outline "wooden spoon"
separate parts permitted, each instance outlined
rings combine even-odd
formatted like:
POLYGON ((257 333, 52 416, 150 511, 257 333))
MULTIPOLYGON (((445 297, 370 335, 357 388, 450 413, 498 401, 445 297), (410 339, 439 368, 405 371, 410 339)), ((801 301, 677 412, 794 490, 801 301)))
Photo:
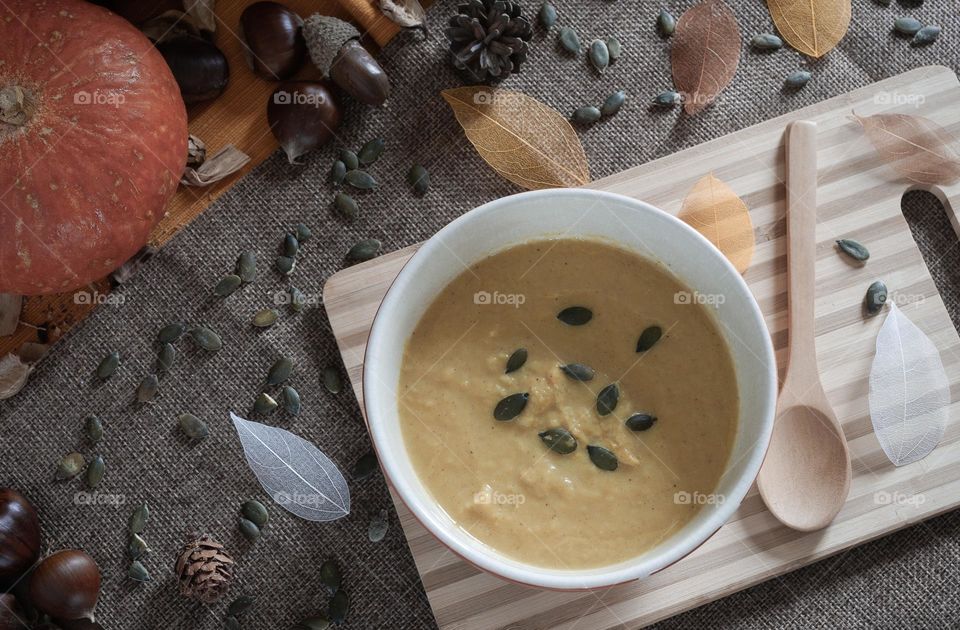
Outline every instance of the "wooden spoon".
POLYGON ((769 448, 757 480, 759 491, 771 512, 788 527, 803 531, 813 531, 827 526, 843 506, 849 491, 851 476, 850 456, 842 429, 824 393, 819 376, 816 357, 814 305, 815 295, 816 201, 817 170, 816 165, 816 123, 798 120, 788 127, 787 148, 787 246, 789 330, 787 367, 778 402, 776 418, 769 448))

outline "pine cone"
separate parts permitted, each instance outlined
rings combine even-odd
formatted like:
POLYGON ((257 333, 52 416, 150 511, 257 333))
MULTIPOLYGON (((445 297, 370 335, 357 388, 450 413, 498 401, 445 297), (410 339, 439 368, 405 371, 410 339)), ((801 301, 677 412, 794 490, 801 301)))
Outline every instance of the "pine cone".
POLYGON ((520 15, 520 7, 517 2, 500 0, 470 0, 458 6, 458 14, 451 17, 446 33, 449 39, 454 65, 457 69, 469 73, 476 81, 501 80, 520 70, 520 64, 527 59, 528 43, 532 36, 532 26, 528 19, 520 15))
POLYGON ((177 561, 175 569, 179 579, 181 594, 185 597, 198 600, 205 603, 211 603, 221 598, 228 590, 232 577, 232 567, 235 561, 224 551, 224 547, 209 536, 205 535, 195 541, 189 543, 183 548, 177 561))

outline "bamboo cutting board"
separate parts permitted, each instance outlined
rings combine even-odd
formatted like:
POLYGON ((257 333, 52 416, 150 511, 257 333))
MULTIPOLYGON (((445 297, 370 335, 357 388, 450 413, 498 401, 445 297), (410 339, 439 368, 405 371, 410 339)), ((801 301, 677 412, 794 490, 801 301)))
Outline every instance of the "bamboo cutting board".
MULTIPOLYGON (((592 592, 549 592, 516 585, 479 571, 442 546, 395 497, 400 519, 439 625, 443 628, 555 628, 602 629, 645 625, 692 608, 951 509, 960 506, 960 396, 954 394, 946 434, 935 452, 919 462, 896 469, 886 458, 872 430, 868 406, 868 379, 877 333, 886 315, 864 320, 860 306, 868 284, 882 277, 901 309, 935 342, 954 389, 960 388, 960 340, 901 212, 901 198, 911 185, 880 159, 850 115, 854 108, 859 115, 893 112, 926 115, 956 136, 960 135, 960 85, 952 71, 939 66, 915 70, 596 182, 591 187, 629 195, 676 214, 685 195, 699 178, 712 171, 732 188, 749 206, 758 244, 753 263, 744 276, 764 313, 782 370, 787 336, 784 159, 784 128, 791 120, 808 119, 818 122, 818 191, 816 328, 818 365, 829 399, 843 425, 853 462, 853 480, 848 501, 834 523, 824 531, 804 534, 784 528, 769 514, 754 487, 731 520, 709 541, 686 558, 646 580, 592 592), (868 246, 873 256, 864 268, 856 268, 835 252, 835 238, 855 238, 868 246)), ((325 287, 324 302, 356 394, 362 401, 361 376, 365 340, 382 297, 416 245, 334 274, 325 287)), ((949 188, 930 188, 943 202, 956 229, 960 207, 960 184, 949 188)))

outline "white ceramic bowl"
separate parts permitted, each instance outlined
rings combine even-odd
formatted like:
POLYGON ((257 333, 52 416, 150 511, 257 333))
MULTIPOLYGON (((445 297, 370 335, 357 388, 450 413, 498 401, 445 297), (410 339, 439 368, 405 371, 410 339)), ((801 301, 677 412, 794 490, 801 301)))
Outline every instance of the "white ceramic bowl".
POLYGON ((596 588, 643 578, 679 560, 703 543, 732 516, 756 477, 768 446, 773 423, 777 390, 776 366, 771 340, 759 308, 745 282, 720 251, 691 227, 657 208, 625 196, 583 189, 554 189, 520 194, 492 201, 461 216, 428 240, 404 267, 386 295, 371 330, 366 351, 363 378, 364 407, 375 447, 388 480, 411 511, 442 543, 474 565, 509 580, 539 587, 568 590, 596 588), (526 564, 502 554, 469 535, 437 504, 414 470, 405 447, 398 416, 397 389, 405 344, 417 323, 439 292, 467 266, 505 247, 534 239, 561 235, 602 237, 647 257, 661 261, 695 293, 725 296, 714 312, 733 355, 740 397, 739 423, 731 457, 716 492, 726 500, 704 506, 686 526, 645 553, 611 566, 579 570, 549 569, 526 564))

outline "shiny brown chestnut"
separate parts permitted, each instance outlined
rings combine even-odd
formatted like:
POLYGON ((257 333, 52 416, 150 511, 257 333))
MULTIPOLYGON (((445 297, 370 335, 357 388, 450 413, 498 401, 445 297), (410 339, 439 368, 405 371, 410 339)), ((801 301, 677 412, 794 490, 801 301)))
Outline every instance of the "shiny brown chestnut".
POLYGON ((166 61, 180 89, 184 102, 188 104, 216 98, 225 90, 229 82, 229 64, 224 54, 212 43, 204 39, 191 36, 184 35, 157 42, 156 47, 166 61))
POLYGON ((41 534, 39 520, 35 509, 27 499, 13 489, 4 488, 0 490, 0 591, 5 590, 11 586, 26 572, 32 567, 40 556, 41 534))
POLYGON ((2 594, 0 597, 0 630, 22 630, 29 627, 27 618, 20 608, 14 595, 10 594, 2 594))
POLYGON ((280 84, 270 97, 267 109, 267 116, 271 131, 280 144, 291 164, 296 164, 299 157, 331 140, 341 121, 342 115, 340 108, 334 97, 327 81, 288 81, 280 84))
POLYGON ((253 71, 262 78, 270 80, 284 80, 294 75, 302 65, 306 55, 306 45, 302 32, 303 20, 295 13, 279 3, 266 1, 251 4, 242 13, 240 19, 241 30, 246 46, 245 55, 253 71))
POLYGON ((94 612, 99 596, 101 577, 99 569, 94 559, 82 550, 63 550, 46 558, 35 568, 30 577, 29 591, 31 602, 36 609, 55 618, 74 620, 83 618, 94 622, 94 612))

